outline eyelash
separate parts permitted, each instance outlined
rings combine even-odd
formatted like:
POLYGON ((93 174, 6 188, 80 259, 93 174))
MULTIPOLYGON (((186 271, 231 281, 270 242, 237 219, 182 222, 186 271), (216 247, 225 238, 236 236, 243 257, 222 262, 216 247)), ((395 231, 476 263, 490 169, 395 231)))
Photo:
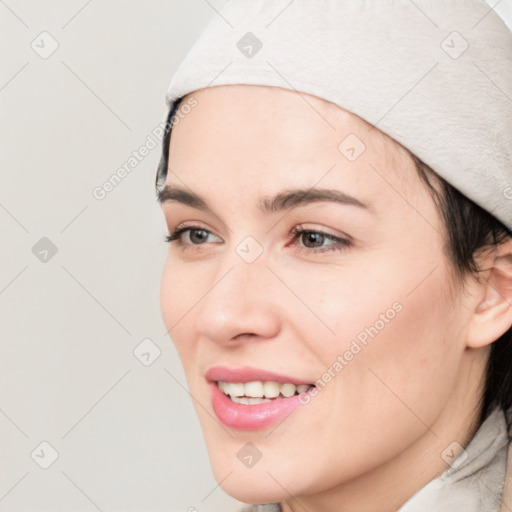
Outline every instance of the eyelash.
MULTIPOLYGON (((292 239, 297 239, 306 234, 318 234, 329 240, 335 242, 325 247, 317 248, 312 248, 304 247, 298 248, 299 251, 303 251, 311 253, 322 253, 334 251, 341 251, 351 246, 351 241, 346 238, 337 237, 333 235, 320 231, 303 229, 300 225, 292 229, 291 234, 293 235, 292 239)), ((170 243, 176 241, 177 246, 184 248, 188 245, 198 247, 204 244, 186 244, 182 242, 181 235, 186 232, 193 231, 204 231, 209 234, 213 234, 209 231, 199 226, 186 226, 188 227, 177 228, 172 234, 165 237, 165 242, 170 243)))

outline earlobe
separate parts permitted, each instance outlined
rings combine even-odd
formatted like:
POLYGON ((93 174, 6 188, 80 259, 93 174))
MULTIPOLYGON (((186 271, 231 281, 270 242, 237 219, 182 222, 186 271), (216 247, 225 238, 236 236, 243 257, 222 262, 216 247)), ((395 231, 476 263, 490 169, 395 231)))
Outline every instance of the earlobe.
POLYGON ((467 347, 478 348, 489 345, 511 328, 512 324, 512 239, 499 245, 493 253, 492 258, 487 261, 491 264, 484 267, 488 269, 481 277, 481 293, 470 322, 467 339, 467 347))

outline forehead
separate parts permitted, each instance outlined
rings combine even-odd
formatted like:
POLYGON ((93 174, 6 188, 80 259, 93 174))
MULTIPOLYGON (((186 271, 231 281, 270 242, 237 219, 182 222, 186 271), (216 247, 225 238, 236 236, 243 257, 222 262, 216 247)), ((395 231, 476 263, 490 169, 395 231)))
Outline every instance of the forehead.
POLYGON ((403 147, 379 130, 357 116, 328 101, 303 93, 275 87, 244 85, 212 86, 183 97, 182 106, 193 96, 198 105, 181 115, 172 132, 169 153, 170 172, 167 177, 167 183, 175 183, 177 175, 187 180, 186 184, 206 191, 223 187, 224 192, 228 182, 234 194, 248 193, 258 186, 269 193, 291 184, 309 187, 320 182, 322 186, 341 187, 347 192, 359 188, 361 193, 371 194, 382 188, 386 181, 402 188, 401 193, 407 194, 410 187, 422 186, 412 169, 412 161, 403 147), (249 191, 247 183, 254 184, 249 191))

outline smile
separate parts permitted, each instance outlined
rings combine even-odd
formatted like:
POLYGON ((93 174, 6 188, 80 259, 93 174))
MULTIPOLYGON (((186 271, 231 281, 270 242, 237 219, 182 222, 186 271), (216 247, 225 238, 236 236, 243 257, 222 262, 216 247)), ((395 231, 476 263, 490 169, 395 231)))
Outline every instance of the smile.
POLYGON ((211 394, 211 402, 214 413, 223 425, 231 428, 243 430, 257 430, 267 428, 284 420, 291 412, 309 402, 301 399, 317 388, 305 380, 250 367, 230 368, 217 366, 209 369, 205 375, 211 394))

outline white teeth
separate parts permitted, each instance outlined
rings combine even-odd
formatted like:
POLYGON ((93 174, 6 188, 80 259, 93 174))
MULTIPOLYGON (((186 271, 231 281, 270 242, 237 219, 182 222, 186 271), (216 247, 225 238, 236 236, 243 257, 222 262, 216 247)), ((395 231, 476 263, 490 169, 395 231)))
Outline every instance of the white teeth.
POLYGON ((263 383, 260 381, 252 381, 254 382, 249 382, 244 384, 245 396, 250 397, 262 397, 264 396, 264 392, 263 383))
POLYGON ((228 395, 232 397, 238 397, 244 395, 244 383, 233 383, 218 381, 218 386, 224 394, 228 395))
POLYGON ((297 393, 301 393, 306 391, 313 386, 305 384, 297 385, 290 383, 281 384, 274 381, 253 381, 245 383, 238 383, 218 381, 218 386, 220 390, 234 401, 238 403, 247 404, 263 403, 273 398, 277 398, 281 395, 283 397, 291 397, 297 393))
POLYGON ((260 403, 269 402, 270 400, 271 399, 263 398, 257 398, 235 397, 231 397, 231 400, 235 402, 247 405, 259 404, 260 403))
POLYGON ((280 390, 281 394, 285 397, 290 397, 294 395, 297 388, 294 384, 287 383, 281 385, 280 390))
POLYGON ((243 383, 232 383, 219 381, 219 386, 222 391, 226 394, 232 397, 239 397, 244 396, 245 392, 243 383), (221 382, 222 382, 223 386, 221 388, 221 382))
POLYGON ((279 396, 280 392, 280 387, 279 383, 272 381, 268 381, 263 384, 263 388, 264 396, 268 398, 275 398, 279 396))

